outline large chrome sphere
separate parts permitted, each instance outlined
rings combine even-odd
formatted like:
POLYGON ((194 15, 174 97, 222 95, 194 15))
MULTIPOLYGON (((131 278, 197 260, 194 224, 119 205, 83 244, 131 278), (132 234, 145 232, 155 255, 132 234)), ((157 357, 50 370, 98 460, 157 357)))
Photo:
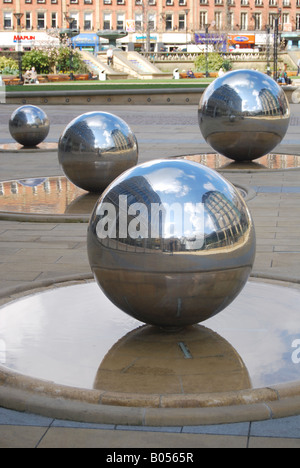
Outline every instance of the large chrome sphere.
POLYGON ((92 192, 101 192, 118 176, 123 172, 136 164, 138 157, 138 145, 135 136, 127 124, 127 123, 115 115, 103 112, 90 112, 79 116, 69 123, 63 132, 59 140, 58 149, 58 153, 59 161, 67 178, 77 186, 85 190, 92 192))
POLYGON ((9 130, 11 135, 17 142, 26 147, 32 147, 36 146, 45 140, 49 132, 50 126, 49 120, 45 112, 37 106, 29 105, 25 105, 15 110, 11 116, 9 122, 9 130))
POLYGON ((115 180, 102 195, 95 206, 88 229, 88 255, 92 271, 100 287, 110 300, 123 311, 142 322, 167 328, 178 328, 203 321, 218 313, 232 302, 245 285, 253 265, 255 254, 255 232, 247 206, 238 191, 218 173, 197 163, 184 160, 158 160, 139 165, 127 171, 115 180))
POLYGON ((283 139, 288 128, 290 116, 289 104, 282 88, 270 77, 259 72, 251 70, 238 70, 224 75, 213 82, 205 91, 200 101, 198 115, 200 128, 204 138, 217 152, 231 159, 238 161, 247 161, 256 159, 272 151, 283 139))

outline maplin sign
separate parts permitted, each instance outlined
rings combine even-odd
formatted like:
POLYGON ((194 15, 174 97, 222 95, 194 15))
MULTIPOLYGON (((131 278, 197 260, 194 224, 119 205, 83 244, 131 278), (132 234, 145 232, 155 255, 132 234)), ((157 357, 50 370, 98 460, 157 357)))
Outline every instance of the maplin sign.
POLYGON ((31 41, 35 40, 35 36, 31 36, 23 35, 25 36, 19 35, 14 35, 14 37, 13 42, 30 41, 31 41))

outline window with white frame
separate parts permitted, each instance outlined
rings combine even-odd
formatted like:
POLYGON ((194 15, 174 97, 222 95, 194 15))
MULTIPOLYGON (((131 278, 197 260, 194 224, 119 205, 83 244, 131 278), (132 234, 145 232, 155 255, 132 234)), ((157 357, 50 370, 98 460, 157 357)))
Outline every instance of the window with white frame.
POLYGON ((222 28, 222 12, 215 12, 215 26, 217 30, 221 30, 222 28))
POLYGON ((70 24, 69 22, 71 28, 73 29, 77 29, 79 24, 79 13, 72 13, 70 14, 71 20, 70 24))
POLYGON ((38 30, 47 28, 46 27, 46 23, 45 18, 46 15, 45 12, 38 12, 37 15, 37 28, 38 30))
POLYGON ((51 28, 56 28, 58 27, 58 23, 57 12, 52 12, 51 15, 51 28))
POLYGON ((111 29, 112 19, 111 13, 104 13, 103 20, 103 29, 105 30, 109 30, 111 29))
POLYGON ((242 12, 241 14, 241 18, 240 22, 241 26, 241 30, 247 31, 248 29, 248 13, 246 12, 242 12))
POLYGON ((262 26, 262 17, 261 13, 256 13, 253 15, 254 25, 254 30, 261 30, 262 26))
POLYGON ((32 28, 32 16, 31 12, 26 12, 25 15, 25 26, 26 30, 31 30, 32 28))
POLYGON ((181 31, 186 29, 186 15, 184 14, 179 14, 178 21, 178 29, 181 30, 181 31))
POLYGON ((156 25, 156 17, 155 13, 149 13, 148 16, 148 23, 149 29, 153 31, 154 29, 155 31, 156 25))
POLYGON ((166 18, 165 16, 166 22, 166 30, 173 30, 173 15, 171 14, 166 14, 166 18))
POLYGON ((87 31, 92 30, 93 28, 93 13, 91 12, 88 12, 84 13, 84 30, 87 31))
POLYGON ((288 13, 283 13, 282 18, 283 25, 291 24, 290 23, 290 14, 288 13))
POLYGON ((141 31, 143 28, 143 14, 141 13, 135 13, 135 27, 137 31, 141 31))
POLYGON ((4 29, 12 29, 13 25, 12 16, 13 15, 12 12, 4 12, 3 17, 3 23, 4 29))
POLYGON ((205 29, 206 23, 207 25, 208 12, 204 11, 201 11, 200 14, 200 29, 203 30, 205 29))
POLYGON ((125 13, 118 13, 117 16, 117 30, 124 30, 125 24, 125 13))

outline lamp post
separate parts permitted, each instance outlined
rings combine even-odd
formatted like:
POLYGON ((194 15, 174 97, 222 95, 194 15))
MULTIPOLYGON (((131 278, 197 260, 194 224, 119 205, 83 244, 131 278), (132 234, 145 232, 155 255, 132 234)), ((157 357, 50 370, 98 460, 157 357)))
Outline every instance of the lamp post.
POLYGON ((281 16, 281 9, 279 9, 277 14, 275 15, 274 24, 274 76, 273 76, 275 81, 277 81, 278 77, 278 48, 279 28, 279 20, 281 16))
POLYGON ((70 41, 70 55, 69 59, 70 63, 70 79, 72 80, 74 79, 73 70, 73 62, 72 41, 72 37, 74 37, 79 34, 77 30, 73 30, 73 25, 75 21, 75 19, 67 14, 66 12, 65 15, 65 19, 68 23, 69 27, 66 33, 70 41))
POLYGON ((21 45, 21 41, 20 37, 21 29, 21 18, 23 17, 23 13, 14 13, 14 15, 17 21, 17 28, 18 42, 17 40, 18 48, 18 57, 19 75, 19 79, 21 83, 23 83, 22 70, 22 64, 21 45))
POLYGON ((267 61, 267 73, 269 77, 271 75, 270 58, 270 29, 271 31, 270 25, 267 25, 266 27, 267 39, 266 43, 267 47, 266 49, 267 61))
POLYGON ((208 32, 210 25, 211 24, 205 24, 205 34, 206 52, 205 56, 206 70, 206 78, 210 77, 209 76, 208 67, 208 41, 209 37, 208 36, 208 32))
POLYGON ((189 9, 185 9, 185 21, 186 37, 186 51, 187 53, 188 39, 188 15, 190 10, 189 9))

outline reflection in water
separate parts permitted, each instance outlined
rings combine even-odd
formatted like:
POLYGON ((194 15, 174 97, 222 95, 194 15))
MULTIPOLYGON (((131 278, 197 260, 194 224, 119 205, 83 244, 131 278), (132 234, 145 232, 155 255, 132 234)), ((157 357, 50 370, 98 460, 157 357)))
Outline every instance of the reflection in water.
POLYGON ((194 161, 216 170, 224 170, 228 169, 232 170, 251 170, 255 171, 264 170, 280 170, 300 168, 300 156, 295 155, 277 154, 268 154, 254 161, 234 162, 230 159, 222 155, 215 153, 208 153, 206 154, 201 154, 182 156, 178 158, 194 161))
POLYGON ((195 325, 177 333, 167 334, 158 328, 146 326, 134 330, 123 337, 111 348, 104 358, 97 372, 93 388, 114 392, 154 394, 209 393, 242 390, 251 388, 250 378, 244 363, 233 347, 221 336, 209 329, 199 325, 195 325))
MULTIPOLYGON (((35 214, 67 214, 70 206, 80 197, 87 192, 80 189, 70 182, 65 176, 57 177, 37 178, 0 182, 0 212, 35 214)), ((84 211, 90 213, 94 205, 93 199, 89 208, 84 211)), ((78 205, 78 214, 82 213, 80 205, 78 205)))
POLYGON ((184 383, 181 392, 214 391, 217 387, 224 391, 232 385, 236 388, 256 388, 299 380, 299 365, 293 362, 292 355, 295 350, 292 345, 299 336, 299 308, 300 290, 265 283, 249 282, 236 300, 224 311, 200 326, 190 327, 179 333, 170 334, 148 326, 141 327, 141 323, 129 317, 113 305, 99 289, 95 282, 59 288, 25 297, 0 308, 0 356, 1 364, 15 372, 61 384, 90 389, 103 386, 110 389, 133 388, 133 392, 142 391, 145 382, 155 386, 156 381, 169 386, 168 392, 178 391, 179 382, 184 383), (182 343, 187 351, 187 358, 178 343, 182 343))
MULTIPOLYGON (((10 213, 41 214, 52 214, 61 215, 65 214, 80 215, 90 215, 96 202, 100 195, 90 195, 85 191, 77 187, 73 184, 64 176, 57 177, 35 178, 0 182, 0 212, 10 213)), ((212 153, 191 155, 179 157, 177 159, 185 159, 193 161, 213 169, 222 170, 262 170, 260 169, 278 170, 300 168, 300 156, 279 154, 269 154, 253 162, 238 163, 218 154, 212 153)))

